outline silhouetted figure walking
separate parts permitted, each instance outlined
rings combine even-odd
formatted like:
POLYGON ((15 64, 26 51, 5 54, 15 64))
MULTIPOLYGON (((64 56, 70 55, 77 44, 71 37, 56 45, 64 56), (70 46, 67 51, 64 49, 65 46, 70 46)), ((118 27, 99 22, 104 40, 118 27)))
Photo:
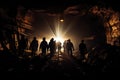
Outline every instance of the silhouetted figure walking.
POLYGON ((30 44, 30 49, 32 52, 32 56, 35 56, 36 52, 38 48, 38 41, 35 36, 30 44))
POLYGON ((67 39, 67 44, 66 44, 68 55, 72 56, 73 54, 74 48, 73 44, 70 39, 68 41, 67 39))
POLYGON ((47 49, 48 51, 48 44, 45 37, 43 37, 43 40, 40 44, 40 46, 39 51, 41 48, 42 52, 42 56, 45 56, 46 54, 47 49))
POLYGON ((56 41, 55 43, 54 38, 51 38, 50 42, 49 42, 50 54, 53 56, 55 54, 56 48, 56 41))
POLYGON ((84 40, 81 40, 81 43, 79 44, 79 48, 81 59, 84 60, 85 59, 85 55, 87 52, 87 48, 85 42, 84 44, 84 40))
POLYGON ((20 45, 18 47, 19 51, 19 55, 22 56, 23 56, 25 52, 23 51, 25 50, 27 46, 25 36, 22 35, 18 45, 20 45))
POLYGON ((60 53, 61 52, 62 44, 60 41, 58 43, 57 41, 57 45, 58 53, 60 53))
POLYGON ((65 53, 67 53, 67 45, 66 47, 67 43, 67 41, 66 39, 63 43, 64 54, 65 53))

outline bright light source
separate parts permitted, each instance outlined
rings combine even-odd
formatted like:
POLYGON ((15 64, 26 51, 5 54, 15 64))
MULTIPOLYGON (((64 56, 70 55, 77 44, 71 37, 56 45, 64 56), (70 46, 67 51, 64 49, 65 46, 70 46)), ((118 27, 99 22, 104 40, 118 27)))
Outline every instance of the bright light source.
POLYGON ((65 20, 61 19, 60 18, 60 22, 63 22, 65 20))
POLYGON ((56 37, 55 38, 56 42, 59 42, 59 40, 62 44, 63 45, 64 40, 65 39, 59 36, 58 36, 56 37))
MULTIPOLYGON (((56 38, 55 36, 56 43, 60 42, 61 44, 61 48, 62 46, 61 50, 63 53, 64 49, 63 47, 64 41, 66 39, 62 38, 64 37, 58 36, 56 38)), ((58 49, 55 50, 58 51, 58 49)))

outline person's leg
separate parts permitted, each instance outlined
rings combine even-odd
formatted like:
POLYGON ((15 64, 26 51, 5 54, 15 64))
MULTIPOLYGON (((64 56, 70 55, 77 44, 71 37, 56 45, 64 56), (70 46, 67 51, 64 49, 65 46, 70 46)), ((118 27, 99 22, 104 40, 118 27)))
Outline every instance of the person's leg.
POLYGON ((72 48, 70 51, 70 55, 71 57, 73 53, 72 52, 72 48))

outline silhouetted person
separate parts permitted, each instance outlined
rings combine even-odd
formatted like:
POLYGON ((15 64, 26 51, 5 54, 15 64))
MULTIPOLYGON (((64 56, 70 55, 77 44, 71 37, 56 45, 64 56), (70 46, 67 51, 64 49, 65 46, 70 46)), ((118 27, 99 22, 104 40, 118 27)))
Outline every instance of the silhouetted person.
POLYGON ((46 54, 47 49, 48 51, 48 44, 45 37, 44 37, 42 42, 40 43, 40 47, 39 51, 41 48, 42 52, 42 56, 45 56, 46 54))
POLYGON ((56 43, 58 44, 57 45, 58 53, 61 52, 62 45, 60 41, 56 43))
POLYGON ((50 42, 49 42, 50 54, 53 56, 55 54, 56 48, 56 41, 55 43, 54 38, 51 38, 50 42))
POLYGON ((85 55, 87 52, 87 48, 85 42, 84 44, 84 40, 81 40, 81 43, 79 45, 80 57, 81 55, 82 60, 85 59, 85 55))
POLYGON ((73 52, 71 52, 75 49, 74 48, 73 44, 70 39, 68 41, 67 39, 67 44, 66 44, 68 55, 72 56, 73 54, 73 52))
POLYGON ((26 42, 25 36, 22 35, 18 45, 20 45, 18 47, 19 51, 19 55, 23 55, 22 56, 24 55, 24 51, 26 48, 27 47, 26 42))
POLYGON ((66 47, 67 43, 67 41, 66 39, 63 43, 64 53, 68 52, 67 51, 67 45, 66 47))
POLYGON ((36 52, 38 48, 38 41, 35 36, 30 44, 30 48, 32 52, 32 56, 35 56, 36 52))

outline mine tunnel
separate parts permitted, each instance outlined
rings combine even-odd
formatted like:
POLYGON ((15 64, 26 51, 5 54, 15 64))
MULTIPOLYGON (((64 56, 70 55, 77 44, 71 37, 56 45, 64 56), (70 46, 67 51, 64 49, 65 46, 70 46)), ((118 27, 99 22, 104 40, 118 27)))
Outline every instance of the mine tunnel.
MULTIPOLYGON (((114 72, 120 69, 118 65, 119 64, 120 40, 120 13, 117 5, 113 6, 112 3, 116 3, 118 2, 104 1, 94 1, 92 2, 87 0, 83 1, 81 0, 73 1, 75 0, 67 1, 69 0, 62 1, 62 0, 47 2, 46 0, 42 2, 34 2, 20 1, 12 3, 13 2, 7 2, 9 3, 4 2, 4 4, 0 3, 1 4, 0 11, 0 62, 0 71, 3 72, 40 72, 44 76, 50 75, 61 76, 68 79, 72 79, 75 76, 83 80, 85 77, 97 79, 93 75, 100 77, 99 73, 102 75, 101 80, 105 73, 114 72), (47 47, 47 51, 44 50, 45 54, 42 53, 43 51, 40 46, 43 39, 44 38, 48 44, 53 37, 55 43, 61 42, 60 51, 56 43, 53 51, 47 47), (64 43, 65 40, 73 42, 74 49, 70 51, 72 55, 69 55, 68 52, 65 52, 64 43), (81 53, 79 49, 79 45, 83 39, 86 45, 87 49, 86 53, 84 55, 84 60, 81 53), (38 41, 36 51, 30 48, 33 39, 38 41), (21 38, 24 36, 26 42, 22 43, 21 38)), ((68 46, 68 41, 67 44, 68 46)))

